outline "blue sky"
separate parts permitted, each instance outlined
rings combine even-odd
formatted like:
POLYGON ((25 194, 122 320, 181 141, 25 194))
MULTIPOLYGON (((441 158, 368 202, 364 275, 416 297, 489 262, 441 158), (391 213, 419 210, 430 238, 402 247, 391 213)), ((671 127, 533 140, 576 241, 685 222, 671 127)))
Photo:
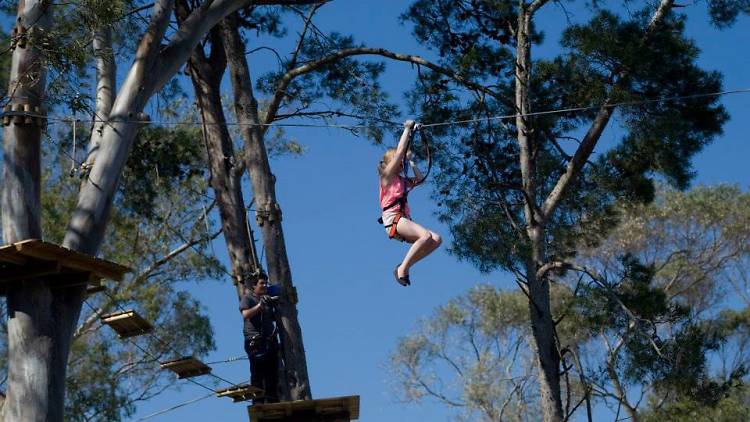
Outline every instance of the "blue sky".
MULTIPOLYGON (((376 164, 384 149, 339 129, 306 128, 288 132, 307 147, 307 153, 300 158, 282 157, 270 163, 277 178, 277 194, 285 215, 283 222, 294 282, 299 292, 299 316, 304 336, 313 395, 317 398, 351 395, 361 395, 361 422, 430 420, 436 422, 452 420, 445 408, 430 402, 419 405, 399 404, 389 383, 387 361, 399 338, 409 333, 420 318, 428 317, 433 309, 482 281, 509 288, 515 285, 505 273, 482 274, 446 253, 445 247, 411 269, 413 285, 406 290, 395 283, 390 272, 403 255, 407 246, 388 240, 375 221, 378 216, 376 164)), ((400 25, 397 19, 409 3, 396 0, 334 2, 321 10, 317 23, 323 30, 355 35, 356 40, 371 46, 428 56, 432 55, 412 39, 409 27, 400 25)), ((747 158, 750 152, 747 140, 750 94, 738 94, 722 98, 731 116, 724 135, 696 158, 697 183, 732 182, 748 188, 747 158)), ((724 72, 726 89, 750 88, 745 69, 750 68, 750 55, 745 47, 750 41, 747 18, 729 30, 719 31, 707 26, 704 3, 684 8, 690 16, 688 31, 702 49, 701 62, 706 68, 724 72)), ((203 302, 215 328, 217 350, 204 360, 210 362, 243 355, 242 326, 234 292, 228 279, 184 286, 203 302)), ((247 421, 246 403, 233 404, 229 399, 208 398, 150 419, 154 421, 247 421)), ((176 381, 181 387, 141 405, 133 420, 206 394, 205 390, 184 381, 176 381)), ((432 216, 437 206, 429 199, 429 188, 418 189, 410 197, 415 220, 443 234, 449 243, 449 229, 432 216)), ((551 5, 544 9, 539 26, 548 30, 546 43, 534 51, 538 56, 557 52, 557 32, 566 17, 559 6, 551 5)), ((382 84, 396 101, 413 82, 413 69, 407 64, 389 62, 382 84)), ((247 360, 214 365, 216 375, 238 382, 250 378, 247 360)), ((259 66, 272 64, 272 58, 258 53, 250 58, 255 76, 260 73, 259 66)), ((586 12, 571 5, 567 7, 574 21, 586 19, 586 12)), ((223 240, 215 242, 215 251, 223 257, 223 240)))

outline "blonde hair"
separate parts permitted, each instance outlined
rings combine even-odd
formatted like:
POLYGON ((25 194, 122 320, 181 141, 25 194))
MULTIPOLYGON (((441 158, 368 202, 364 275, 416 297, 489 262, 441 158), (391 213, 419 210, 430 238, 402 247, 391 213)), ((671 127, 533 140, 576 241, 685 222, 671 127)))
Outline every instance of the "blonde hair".
POLYGON ((383 171, 384 173, 385 169, 390 162, 392 160, 396 153, 396 148, 390 148, 388 149, 387 149, 378 165, 378 172, 381 177, 383 176, 383 171))

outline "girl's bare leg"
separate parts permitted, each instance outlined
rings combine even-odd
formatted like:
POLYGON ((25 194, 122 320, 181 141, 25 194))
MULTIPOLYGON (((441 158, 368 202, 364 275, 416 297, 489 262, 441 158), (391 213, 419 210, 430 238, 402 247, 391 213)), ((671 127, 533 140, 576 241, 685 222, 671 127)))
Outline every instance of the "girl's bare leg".
POLYGON ((397 231, 399 235, 412 245, 403 260, 397 271, 398 276, 401 277, 408 275, 409 269, 414 264, 428 255, 440 246, 442 242, 441 237, 437 234, 424 228, 418 224, 405 218, 401 218, 398 223, 397 227, 397 231))

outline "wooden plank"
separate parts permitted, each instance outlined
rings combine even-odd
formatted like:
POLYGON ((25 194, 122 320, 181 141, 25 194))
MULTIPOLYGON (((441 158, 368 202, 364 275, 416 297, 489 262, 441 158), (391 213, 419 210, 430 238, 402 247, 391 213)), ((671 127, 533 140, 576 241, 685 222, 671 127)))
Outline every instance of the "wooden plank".
POLYGON ((192 356, 184 357, 170 361, 160 363, 161 369, 168 369, 176 373, 179 379, 189 378, 204 375, 211 373, 211 368, 198 359, 192 356))
POLYGON ((217 390, 217 397, 229 397, 233 399, 233 402, 247 401, 264 395, 264 390, 247 384, 233 386, 222 390, 217 390))
POLYGON ((147 333, 153 330, 153 326, 144 319, 134 310, 126 311, 100 316, 101 321, 114 329, 118 334, 120 338, 125 338, 139 335, 147 333))
POLYGON ((360 396, 345 396, 340 397, 312 400, 306 400, 265 404, 257 404, 247 407, 251 422, 291 422, 300 420, 319 421, 327 421, 358 420, 360 396))
POLYGON ((5 262, 11 263, 17 265, 26 265, 27 261, 25 258, 19 255, 17 250, 15 244, 11 244, 0 247, 0 261, 5 262))
MULTIPOLYGON (((129 269, 123 266, 83 254, 78 252, 36 239, 30 239, 0 247, 0 283, 38 279, 53 283, 53 288, 61 288, 77 286, 93 283, 105 278, 121 281, 129 269)), ((0 294, 7 292, 7 288, 2 288, 0 294)))

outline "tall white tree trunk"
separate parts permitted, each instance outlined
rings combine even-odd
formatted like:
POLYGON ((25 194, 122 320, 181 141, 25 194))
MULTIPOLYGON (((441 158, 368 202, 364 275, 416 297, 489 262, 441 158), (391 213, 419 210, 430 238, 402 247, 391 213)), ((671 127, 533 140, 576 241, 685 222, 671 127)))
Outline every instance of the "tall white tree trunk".
MULTIPOLYGON (((3 415, 6 421, 42 422, 43 421, 63 421, 65 370, 74 319, 58 312, 69 305, 71 291, 51 290, 49 285, 40 280, 13 284, 7 292, 8 324, 8 369, 7 398, 4 404, 3 415)), ((4 242, 11 243, 30 238, 41 238, 40 165, 40 144, 42 127, 35 118, 16 116, 3 132, 4 157, 2 197, 2 218, 4 242)), ((45 58, 36 45, 49 32, 51 25, 51 11, 47 2, 28 0, 19 2, 9 87, 9 103, 11 110, 18 112, 25 110, 35 114, 40 113, 45 99, 46 67, 45 58)))
POLYGON ((88 149, 88 155, 82 170, 87 174, 94 161, 98 151, 105 124, 108 119, 114 103, 116 90, 116 65, 113 48, 111 27, 95 29, 93 33, 92 46, 96 64, 96 88, 94 121, 88 149))

